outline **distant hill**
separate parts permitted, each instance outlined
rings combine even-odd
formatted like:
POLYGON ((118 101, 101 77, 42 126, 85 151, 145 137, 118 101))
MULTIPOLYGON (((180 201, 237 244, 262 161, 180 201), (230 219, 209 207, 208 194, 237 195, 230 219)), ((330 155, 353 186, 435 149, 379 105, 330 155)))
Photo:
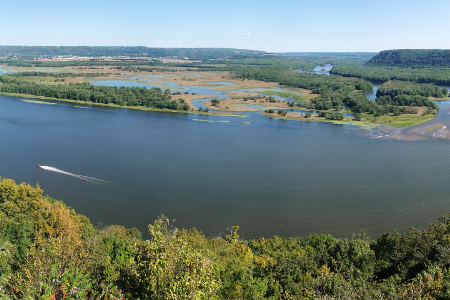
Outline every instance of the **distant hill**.
POLYGON ((355 59, 359 59, 368 60, 377 54, 376 52, 289 52, 285 53, 279 53, 286 56, 297 57, 314 57, 332 58, 355 59))
POLYGON ((28 58, 67 56, 96 57, 108 56, 115 57, 123 56, 128 57, 151 57, 156 58, 165 57, 197 59, 241 58, 265 55, 268 54, 263 51, 226 48, 153 48, 141 46, 60 46, 0 46, 0 56, 28 58))
POLYGON ((387 66, 407 68, 434 67, 443 67, 445 68, 450 67, 450 50, 426 49, 401 49, 397 50, 388 50, 382 51, 371 59, 365 64, 368 66, 387 66))

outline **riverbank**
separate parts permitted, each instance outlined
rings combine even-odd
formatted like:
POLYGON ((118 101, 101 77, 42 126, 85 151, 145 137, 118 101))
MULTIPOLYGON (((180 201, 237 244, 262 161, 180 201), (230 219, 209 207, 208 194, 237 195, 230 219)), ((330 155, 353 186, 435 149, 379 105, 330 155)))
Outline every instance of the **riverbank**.
POLYGON ((252 108, 251 105, 260 105, 265 107, 268 109, 287 109, 291 108, 287 102, 279 100, 274 102, 270 102, 265 98, 260 98, 252 100, 245 100, 241 98, 236 99, 230 98, 220 99, 208 100, 201 102, 204 106, 211 110, 224 111, 232 111, 253 112, 257 112, 261 110, 260 108, 252 108))
POLYGON ((209 112, 194 110, 187 111, 179 110, 162 109, 146 107, 138 106, 122 106, 114 104, 110 104, 96 103, 88 101, 62 99, 24 94, 19 94, 0 92, 0 95, 15 97, 20 98, 28 98, 44 100, 63 102, 78 104, 95 106, 104 107, 123 108, 135 110, 148 111, 164 112, 181 113, 190 113, 208 115, 231 116, 243 116, 239 113, 217 112, 209 112))
POLYGON ((307 121, 319 122, 323 122, 335 124, 346 124, 357 125, 362 122, 359 122, 350 117, 345 117, 341 120, 328 120, 324 118, 320 117, 319 118, 317 114, 311 114, 311 116, 307 118, 304 113, 303 115, 302 115, 290 113, 288 112, 285 116, 281 115, 276 112, 272 113, 269 113, 264 111, 260 114, 271 118, 290 120, 307 121))
MULTIPOLYGON (((236 79, 231 72, 216 72, 186 71, 171 69, 154 68, 152 72, 143 72, 119 70, 113 67, 107 67, 88 69, 84 69, 72 67, 59 68, 59 71, 69 72, 77 72, 82 76, 64 78, 65 83, 75 83, 107 80, 138 83, 142 86, 159 86, 163 91, 166 87, 171 90, 173 100, 177 101, 181 104, 186 103, 189 107, 189 111, 184 111, 133 106, 122 106, 114 104, 107 104, 63 99, 49 98, 29 95, 2 93, 9 96, 33 98, 45 100, 69 102, 79 104, 124 108, 147 111, 175 112, 231 116, 243 116, 239 112, 255 113, 264 110, 270 109, 287 111, 286 115, 263 113, 263 115, 275 118, 337 123, 336 121, 358 125, 362 124, 374 126, 385 125, 398 128, 414 126, 433 119, 434 115, 422 115, 426 108, 418 108, 418 112, 414 115, 408 114, 396 116, 384 115, 377 117, 364 113, 360 114, 362 121, 356 121, 352 116, 346 116, 341 120, 327 120, 322 117, 318 117, 315 110, 296 106, 293 102, 302 103, 306 106, 318 94, 312 94, 311 90, 281 86, 274 82, 268 82, 244 79, 236 79), (208 112, 201 110, 193 104, 194 100, 215 99, 202 101, 203 105, 211 111, 208 112), (106 76, 95 77, 82 75, 84 74, 100 72, 106 76), (308 112, 312 114, 307 118, 305 116, 308 112)), ((40 77, 27 78, 31 81, 40 82, 40 77)), ((51 81, 40 84, 62 84, 55 79, 55 83, 51 81)), ((340 111, 328 110, 332 113, 349 113, 349 111, 340 111)), ((55 71, 55 68, 37 68, 40 70, 55 71)), ((29 70, 33 68, 24 68, 20 71, 29 70)), ((107 84, 121 84, 115 82, 107 84)))
MULTIPOLYGON (((309 121, 314 121, 331 123, 336 124, 349 124, 361 127, 367 128, 371 128, 379 126, 387 126, 397 128, 401 128, 410 127, 421 124, 428 121, 432 120, 435 116, 434 114, 428 114, 424 116, 420 115, 412 116, 405 115, 399 116, 382 116, 376 117, 369 115, 364 115, 362 120, 358 121, 352 117, 344 116, 342 120, 328 120, 322 117, 320 117, 316 114, 312 114, 308 117, 304 114, 292 113, 287 110, 286 115, 281 115, 276 112, 270 113, 263 111, 261 114, 265 116, 274 118, 290 120, 309 121)), ((332 111, 328 111, 329 112, 336 113, 336 111, 332 111)))

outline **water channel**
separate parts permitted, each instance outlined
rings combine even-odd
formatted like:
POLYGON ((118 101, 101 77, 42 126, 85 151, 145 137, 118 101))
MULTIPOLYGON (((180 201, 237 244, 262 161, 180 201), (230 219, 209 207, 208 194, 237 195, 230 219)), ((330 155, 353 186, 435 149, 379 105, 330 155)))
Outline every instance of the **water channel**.
POLYGON ((0 163, 1 176, 33 184, 39 183, 46 193, 57 199, 61 199, 79 212, 89 217, 93 223, 116 224, 139 228, 142 232, 160 213, 176 220, 177 227, 197 227, 209 236, 219 234, 232 225, 241 225, 241 236, 248 238, 277 235, 286 236, 304 236, 312 232, 346 237, 364 227, 373 236, 389 229, 405 230, 410 226, 422 228, 450 210, 450 156, 448 140, 406 141, 373 138, 356 134, 359 130, 349 125, 337 125, 315 122, 290 121, 266 118, 256 113, 235 117, 132 111, 125 109, 104 108, 58 103, 54 105, 25 102, 19 98, 0 96, 0 121, 3 159, 0 163), (72 173, 101 180, 95 182, 37 168, 37 164, 49 166, 72 173))
MULTIPOLYGON (((0 135, 4 160, 0 160, 0 176, 35 185, 37 181, 46 194, 64 201, 78 212, 88 216, 93 223, 114 224, 138 228, 143 232, 161 213, 176 220, 176 227, 196 227, 208 236, 217 236, 233 225, 239 225, 241 236, 245 238, 280 236, 305 236, 311 233, 330 233, 339 237, 350 237, 352 233, 364 229, 373 236, 391 229, 405 231, 410 226, 421 229, 450 211, 450 163, 449 140, 441 139, 406 141, 384 138, 376 139, 353 126, 266 118, 258 113, 246 113, 241 117, 135 111, 47 101, 42 103, 28 102, 20 98, 0 96, 0 135), (37 164, 57 168, 61 173, 38 168, 37 164)), ((433 122, 449 123, 450 101, 439 102, 441 110, 433 122)), ((214 94, 220 97, 222 92, 204 87, 186 87, 191 92, 214 94)), ((149 78, 146 87, 158 78, 149 78)), ((144 84, 130 81, 126 84, 144 84)))

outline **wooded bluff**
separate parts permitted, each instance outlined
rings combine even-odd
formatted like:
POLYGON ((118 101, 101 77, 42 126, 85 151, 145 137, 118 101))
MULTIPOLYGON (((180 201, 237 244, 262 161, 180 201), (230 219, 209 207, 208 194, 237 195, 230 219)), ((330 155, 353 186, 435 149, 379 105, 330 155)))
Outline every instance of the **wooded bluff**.
POLYGON ((450 50, 428 49, 401 49, 397 50, 388 50, 382 51, 369 60, 365 65, 372 66, 390 66, 408 68, 435 67, 450 67, 450 50))
POLYGON ((62 202, 43 195, 39 186, 33 187, 24 183, 18 185, 9 179, 0 179, 0 296, 1 300, 12 299, 363 299, 450 299, 450 218, 446 215, 423 230, 410 229, 403 234, 392 230, 373 239, 362 230, 347 239, 339 239, 327 234, 311 234, 305 238, 298 237, 286 238, 276 236, 251 240, 240 239, 237 225, 209 239, 196 229, 177 229, 167 217, 161 216, 149 226, 150 240, 143 240, 139 231, 115 225, 94 227, 86 217, 77 213, 62 202))

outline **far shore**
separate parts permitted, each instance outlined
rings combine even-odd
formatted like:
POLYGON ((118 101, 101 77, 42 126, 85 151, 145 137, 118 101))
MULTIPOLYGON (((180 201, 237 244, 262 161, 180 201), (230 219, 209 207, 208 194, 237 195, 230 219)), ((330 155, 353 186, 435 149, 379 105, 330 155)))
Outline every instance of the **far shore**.
POLYGON ((243 116, 239 113, 217 112, 207 112, 195 110, 186 111, 180 110, 175 110, 152 108, 148 107, 136 106, 122 106, 114 104, 110 104, 96 103, 88 101, 61 99, 47 97, 39 96, 24 94, 18 94, 12 93, 0 92, 0 95, 9 96, 20 98, 28 98, 53 101, 73 103, 87 105, 106 107, 122 108, 145 111, 167 112, 184 113, 189 113, 209 115, 230 116, 243 116))
MULTIPOLYGON (((261 114, 268 117, 293 120, 328 122, 339 124, 351 124, 359 126, 369 126, 373 127, 382 125, 400 128, 409 127, 426 122, 434 118, 431 114, 422 116, 423 108, 418 108, 418 113, 414 115, 409 114, 397 116, 385 115, 377 117, 363 113, 361 122, 351 117, 345 117, 341 120, 327 120, 314 113, 314 109, 294 106, 295 108, 311 112, 311 116, 307 118, 305 114, 290 112, 291 106, 285 101, 275 99, 277 95, 286 98, 291 98, 306 105, 317 95, 308 90, 296 88, 286 88, 286 91, 279 91, 271 88, 280 88, 279 83, 235 78, 231 72, 179 71, 172 69, 154 67, 152 72, 141 72, 121 70, 109 66, 94 68, 68 67, 54 68, 14 67, 13 69, 19 71, 45 70, 52 71, 56 69, 66 72, 83 74, 92 73, 105 73, 97 77, 84 76, 64 78, 64 83, 77 83, 101 80, 123 80, 144 83, 158 82, 163 90, 170 83, 175 83, 179 85, 179 90, 171 86, 172 99, 189 105, 189 111, 163 109, 135 106, 121 106, 114 104, 95 103, 87 101, 60 99, 22 94, 0 93, 1 95, 55 101, 67 102, 86 105, 123 108, 146 111, 170 112, 228 116, 243 116, 242 112, 255 112, 262 111, 261 114), (220 99, 213 105, 212 100, 206 100, 202 102, 210 112, 200 111, 191 102, 195 100, 210 99, 216 97, 211 94, 198 94, 186 93, 185 87, 206 86, 210 89, 220 91, 229 97, 220 99), (239 104, 251 104, 262 105, 267 109, 274 109, 274 113, 265 112, 261 109, 237 106, 239 104), (277 110, 283 110, 287 112, 283 117, 277 110), (269 95, 273 95, 275 100, 269 99, 269 95)), ((48 77, 36 77, 29 80, 49 84, 61 84, 61 81, 48 77)), ((450 96, 442 99, 432 98, 436 101, 450 99, 450 96)), ((328 112, 348 113, 348 111, 337 111, 332 110, 328 112)))

